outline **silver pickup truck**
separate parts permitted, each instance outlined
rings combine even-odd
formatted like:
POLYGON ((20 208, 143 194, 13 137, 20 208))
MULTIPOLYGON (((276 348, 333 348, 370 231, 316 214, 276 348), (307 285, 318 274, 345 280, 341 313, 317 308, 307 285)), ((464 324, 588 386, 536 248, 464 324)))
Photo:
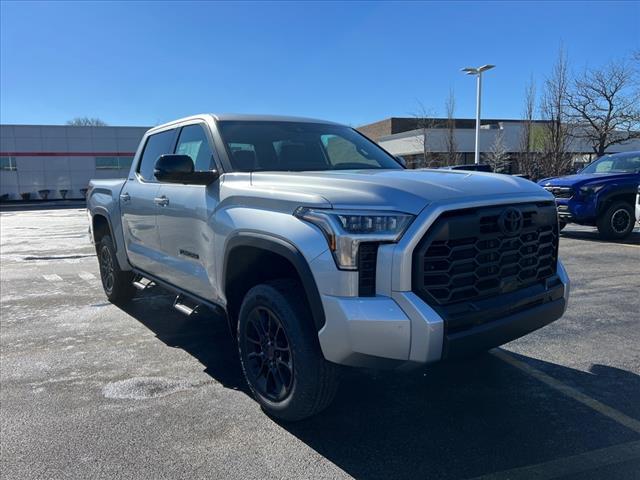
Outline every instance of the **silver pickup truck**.
POLYGON ((285 117, 207 114, 190 117, 153 128, 144 135, 126 180, 92 180, 88 194, 91 237, 96 247, 103 287, 110 302, 127 302, 139 290, 155 284, 176 293, 175 307, 186 314, 206 307, 223 312, 237 341, 244 374, 254 396, 268 414, 287 420, 299 420, 323 410, 334 398, 342 366, 407 369, 480 352, 510 341, 559 319, 567 307, 570 279, 558 257, 558 223, 553 195, 530 181, 506 175, 477 172, 437 170, 406 170, 400 161, 352 128, 325 121, 285 117))

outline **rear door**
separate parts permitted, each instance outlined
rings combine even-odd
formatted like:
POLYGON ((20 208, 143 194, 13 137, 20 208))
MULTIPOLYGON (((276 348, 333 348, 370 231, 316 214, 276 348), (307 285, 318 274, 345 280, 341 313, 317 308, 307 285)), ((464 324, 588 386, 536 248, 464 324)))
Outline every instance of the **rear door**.
MULTIPOLYGON (((158 212, 158 229, 164 269, 159 276, 164 280, 206 299, 214 299, 213 271, 214 273, 213 245, 214 237, 209 218, 215 210, 219 197, 219 180, 208 186, 162 183, 158 195, 164 201, 158 212)), ((205 171, 216 167, 211 139, 206 124, 196 123, 183 126, 179 131, 174 153, 191 156, 195 171, 205 171)))
POLYGON ((155 162, 160 155, 172 152, 175 144, 176 128, 148 136, 139 162, 136 169, 132 171, 120 195, 120 203, 122 214, 123 230, 127 255, 132 265, 151 274, 157 275, 163 270, 161 262, 162 258, 157 225, 157 216, 160 200, 158 194, 160 187, 153 174, 155 162))

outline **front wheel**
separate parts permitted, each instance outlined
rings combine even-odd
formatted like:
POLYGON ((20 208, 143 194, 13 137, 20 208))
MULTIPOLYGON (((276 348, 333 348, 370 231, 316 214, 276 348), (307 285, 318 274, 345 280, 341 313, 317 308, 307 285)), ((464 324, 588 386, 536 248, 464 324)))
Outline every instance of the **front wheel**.
POLYGON ((109 235, 104 235, 100 241, 97 248, 97 253, 99 264, 100 275, 104 291, 109 301, 113 303, 124 303, 130 300, 135 294, 135 288, 132 283, 133 281, 133 276, 132 272, 121 270, 118 264, 112 239, 109 235))
POLYGON ((285 279, 254 286, 245 296, 240 311, 238 325, 238 345, 244 376, 255 398, 268 414, 286 421, 298 421, 316 414, 328 406, 334 398, 338 385, 339 367, 325 360, 322 355, 303 291, 296 281, 285 279))
POLYGON ((563 221, 559 221, 558 223, 559 231, 561 231, 566 227, 567 223, 563 221))
POLYGON ((597 220, 597 227, 601 236, 606 239, 619 240, 623 239, 630 235, 634 227, 634 221, 635 214, 632 206, 625 202, 616 202, 609 207, 597 220))

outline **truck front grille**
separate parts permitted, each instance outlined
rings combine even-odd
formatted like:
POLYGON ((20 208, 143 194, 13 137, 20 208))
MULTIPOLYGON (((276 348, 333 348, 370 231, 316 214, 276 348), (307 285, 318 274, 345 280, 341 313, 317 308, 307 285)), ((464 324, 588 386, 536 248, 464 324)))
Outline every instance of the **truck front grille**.
POLYGON ((548 186, 550 187, 543 187, 557 198, 569 199, 573 197, 574 193, 573 189, 570 187, 556 187, 548 186))
POLYGON ((413 255, 412 290, 429 304, 445 306, 488 298, 514 291, 542 282, 555 275, 558 251, 558 228, 555 202, 541 202, 460 210, 443 213, 435 222, 417 246, 413 255), (519 228, 505 228, 506 214, 520 219, 519 228))

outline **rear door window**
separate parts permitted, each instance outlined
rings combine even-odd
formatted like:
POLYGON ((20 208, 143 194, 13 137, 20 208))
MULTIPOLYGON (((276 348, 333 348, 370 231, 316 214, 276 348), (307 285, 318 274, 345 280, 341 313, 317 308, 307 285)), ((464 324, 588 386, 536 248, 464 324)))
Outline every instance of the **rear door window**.
POLYGON ((151 182, 155 182, 154 171, 155 163, 160 155, 172 153, 175 135, 175 129, 154 134, 149 136, 145 146, 140 164, 138 168, 138 172, 145 181, 151 182))

